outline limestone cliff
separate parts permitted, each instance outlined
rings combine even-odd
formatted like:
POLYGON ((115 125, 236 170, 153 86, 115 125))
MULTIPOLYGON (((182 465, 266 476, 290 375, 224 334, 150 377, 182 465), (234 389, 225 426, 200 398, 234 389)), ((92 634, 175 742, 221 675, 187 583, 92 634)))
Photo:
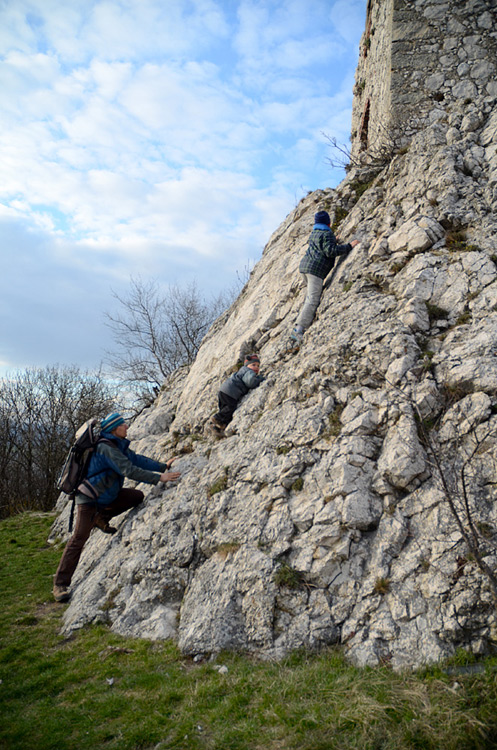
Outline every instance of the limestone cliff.
MULTIPOLYGON (((308 194, 273 234, 240 297, 210 330, 191 369, 176 373, 151 409, 132 426, 133 449, 157 456, 182 455, 177 464, 183 478, 174 487, 148 489, 143 507, 118 519, 119 531, 111 538, 94 531, 73 580, 75 592, 64 618, 64 632, 104 619, 116 632, 150 638, 175 638, 186 654, 208 654, 225 649, 242 649, 271 659, 296 648, 341 643, 355 664, 391 663, 395 668, 417 665, 449 656, 459 645, 484 654, 496 644, 496 611, 488 580, 476 563, 462 534, 473 534, 488 570, 497 572, 497 449, 497 112, 494 98, 483 91, 471 101, 436 102, 422 127, 384 167, 369 171, 351 169, 339 187, 308 194), (317 316, 298 355, 287 355, 283 345, 306 295, 298 269, 317 208, 329 209, 343 242, 355 236, 361 242, 329 277, 317 316), (242 401, 225 439, 216 440, 204 433, 204 424, 216 408, 216 390, 244 352, 258 351, 266 381, 242 401), (457 525, 449 499, 460 514, 464 528, 457 525)), ((54 526, 54 537, 66 524, 66 510, 54 526)))

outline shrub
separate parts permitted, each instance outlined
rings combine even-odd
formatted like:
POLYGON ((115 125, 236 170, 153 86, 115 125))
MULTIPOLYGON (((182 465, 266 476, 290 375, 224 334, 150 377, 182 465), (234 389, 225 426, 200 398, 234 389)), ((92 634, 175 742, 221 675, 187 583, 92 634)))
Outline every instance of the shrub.
POLYGON ((445 309, 440 307, 435 304, 426 301, 426 305, 430 322, 434 322, 435 320, 442 319, 447 319, 449 312, 445 309))
POLYGON ((447 232, 445 240, 447 249, 451 252, 462 252, 479 251, 480 249, 478 246, 471 244, 467 241, 467 237, 466 230, 462 229, 458 230, 451 230, 447 232))
POLYGON ((328 427, 325 431, 324 436, 327 437, 337 437, 340 433, 342 426, 340 419, 344 406, 338 406, 330 415, 328 421, 328 427))
POLYGON ((387 578, 379 577, 376 581, 374 587, 374 592, 383 595, 389 591, 390 587, 390 582, 387 578))
POLYGON ((344 207, 338 206, 335 210, 334 220, 331 228, 334 233, 340 224, 347 216, 348 212, 344 207))
POLYGON ((355 192, 357 200, 373 185, 374 179, 368 182, 364 182, 356 181, 352 182, 350 186, 353 191, 355 192))
POLYGON ((275 571, 274 578, 276 585, 294 589, 301 587, 305 582, 305 576, 303 572, 295 570, 287 563, 283 562, 277 570, 275 571))
POLYGON ((471 312, 468 310, 466 310, 458 317, 456 321, 456 325, 463 325, 467 323, 471 320, 471 312))
POLYGON ((232 542, 226 542, 219 544, 216 550, 217 554, 225 560, 230 554, 233 554, 239 550, 241 546, 239 542, 234 541, 232 542))

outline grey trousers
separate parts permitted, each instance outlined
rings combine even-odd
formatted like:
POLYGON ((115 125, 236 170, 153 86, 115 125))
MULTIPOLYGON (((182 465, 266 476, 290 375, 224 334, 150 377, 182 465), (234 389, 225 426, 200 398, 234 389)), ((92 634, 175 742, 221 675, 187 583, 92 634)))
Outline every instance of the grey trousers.
POLYGON ((307 293, 303 307, 296 322, 296 326, 300 326, 304 332, 309 326, 310 326, 314 318, 321 297, 323 286, 323 279, 311 274, 304 274, 307 286, 307 293))

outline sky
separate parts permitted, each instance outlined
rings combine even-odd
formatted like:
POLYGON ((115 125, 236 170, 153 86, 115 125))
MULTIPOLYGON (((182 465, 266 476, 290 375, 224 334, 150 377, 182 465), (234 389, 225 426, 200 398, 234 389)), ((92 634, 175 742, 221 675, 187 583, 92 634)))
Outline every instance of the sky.
POLYGON ((104 314, 117 312, 115 294, 125 296, 133 278, 186 288, 192 281, 207 298, 235 285, 259 258, 271 234, 309 191, 338 185, 345 173, 331 169, 328 136, 348 144, 351 126, 352 93, 359 41, 365 22, 366 0, 55 0, 0 0, 0 377, 24 368, 74 364, 84 369, 96 369, 115 345, 104 314))

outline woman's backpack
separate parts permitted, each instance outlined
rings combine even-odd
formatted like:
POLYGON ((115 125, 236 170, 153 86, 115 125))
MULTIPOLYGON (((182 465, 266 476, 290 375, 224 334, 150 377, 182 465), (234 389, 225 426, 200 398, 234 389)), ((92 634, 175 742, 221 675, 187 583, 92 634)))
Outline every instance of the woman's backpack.
POLYGON ((68 495, 72 498, 72 503, 69 524, 69 531, 71 531, 73 521, 75 497, 78 487, 85 478, 87 473, 91 456, 96 446, 100 440, 100 432, 99 421, 95 418, 91 418, 84 423, 77 431, 72 445, 67 456, 56 484, 58 490, 68 495))

